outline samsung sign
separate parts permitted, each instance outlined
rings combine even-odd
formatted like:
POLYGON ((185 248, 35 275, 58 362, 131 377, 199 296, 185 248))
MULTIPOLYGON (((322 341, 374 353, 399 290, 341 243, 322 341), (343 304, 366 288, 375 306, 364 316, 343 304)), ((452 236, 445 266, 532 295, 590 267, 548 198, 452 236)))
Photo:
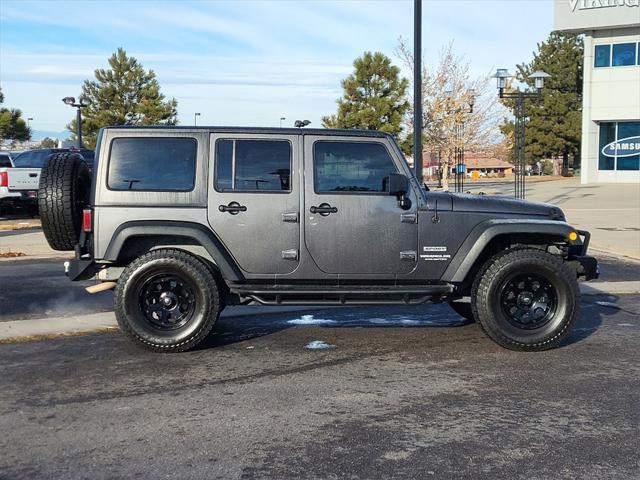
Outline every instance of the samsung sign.
POLYGON ((634 137, 630 137, 618 140, 607 145, 602 149, 602 155, 609 157, 629 157, 637 155, 640 155, 640 136, 636 136, 634 137))
POLYGON ((594 30, 627 27, 640 27, 640 0, 555 0, 554 31, 567 31, 579 33, 594 30))

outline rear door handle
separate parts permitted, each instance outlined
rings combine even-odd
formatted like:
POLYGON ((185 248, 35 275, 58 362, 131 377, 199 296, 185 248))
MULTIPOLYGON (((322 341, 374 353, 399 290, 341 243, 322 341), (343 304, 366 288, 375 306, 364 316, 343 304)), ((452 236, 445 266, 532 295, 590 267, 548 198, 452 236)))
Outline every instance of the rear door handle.
POLYGON ((338 211, 337 207, 332 207, 327 203, 323 203, 318 206, 311 206, 310 209, 310 213, 315 214, 319 214, 322 216, 327 216, 332 213, 337 213, 338 211))
POLYGON ((226 212, 231 214, 232 215, 236 215, 240 212, 244 212, 247 211, 247 207, 239 204, 239 203, 234 201, 232 202, 231 202, 227 205, 219 205, 218 209, 219 209, 220 212, 226 212))

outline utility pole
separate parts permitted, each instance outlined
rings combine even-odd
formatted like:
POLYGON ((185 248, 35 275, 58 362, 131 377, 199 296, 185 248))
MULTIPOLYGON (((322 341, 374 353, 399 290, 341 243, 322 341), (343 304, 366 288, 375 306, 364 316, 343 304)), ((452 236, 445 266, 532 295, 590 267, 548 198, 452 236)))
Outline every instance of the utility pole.
POLYGON ((422 13, 422 0, 414 0, 414 123, 413 128, 414 134, 413 149, 415 174, 420 186, 423 182, 422 148, 421 136, 422 128, 421 79, 421 35, 422 13))

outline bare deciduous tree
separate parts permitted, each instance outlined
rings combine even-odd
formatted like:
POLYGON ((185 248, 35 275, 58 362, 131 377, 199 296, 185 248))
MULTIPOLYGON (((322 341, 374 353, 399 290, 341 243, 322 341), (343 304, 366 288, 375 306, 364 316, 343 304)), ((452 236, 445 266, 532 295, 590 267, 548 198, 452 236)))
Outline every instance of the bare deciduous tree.
MULTIPOLYGON (((498 124, 502 118, 501 109, 495 93, 489 91, 492 76, 489 74, 473 79, 470 72, 470 62, 454 53, 452 42, 441 50, 437 65, 432 67, 423 61, 422 78, 422 106, 423 148, 425 152, 439 154, 442 161, 443 177, 443 188, 447 191, 449 172, 455 161, 454 157, 456 148, 477 151, 485 151, 500 140, 498 124), (469 107, 473 102, 473 112, 469 107)), ((413 51, 401 37, 396 52, 407 70, 413 70, 414 60, 413 51)), ((411 94, 411 108, 405 121, 405 130, 408 134, 403 143, 403 149, 408 153, 413 140, 413 99, 411 94)))

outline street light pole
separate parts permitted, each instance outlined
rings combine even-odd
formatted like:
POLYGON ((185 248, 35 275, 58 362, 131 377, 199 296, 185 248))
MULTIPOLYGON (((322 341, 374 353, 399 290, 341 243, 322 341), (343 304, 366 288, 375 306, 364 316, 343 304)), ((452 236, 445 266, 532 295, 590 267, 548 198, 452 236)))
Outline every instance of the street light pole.
POLYGON ((197 117, 201 115, 201 113, 200 112, 196 112, 195 114, 194 112, 194 126, 197 126, 197 117))
POLYGON ((422 84, 421 71, 422 70, 421 63, 422 56, 421 51, 422 2, 422 0, 414 0, 414 115, 413 124, 414 138, 413 145, 414 167, 416 178, 421 186, 423 182, 422 143, 422 109, 421 88, 422 84))
POLYGON ((32 119, 34 118, 30 117, 28 118, 27 119, 27 128, 31 127, 30 126, 30 122, 34 120, 32 119))
POLYGON ((286 121, 286 117, 280 117, 280 128, 282 128, 282 124, 285 119, 286 121))
POLYGON ((546 79, 551 77, 543 71, 537 71, 531 74, 529 78, 533 79, 535 90, 531 91, 522 90, 518 89, 511 92, 505 92, 507 81, 511 76, 506 69, 498 69, 495 76, 500 98, 515 99, 515 105, 514 111, 515 121, 515 140, 514 144, 515 156, 514 189, 514 194, 515 198, 524 199, 526 195, 525 188, 525 176, 526 164, 525 157, 526 135, 526 122, 525 99, 540 100, 543 87, 546 79))
POLYGON ((81 99, 77 104, 74 97, 65 97, 61 100, 67 105, 77 108, 76 121, 77 131, 76 131, 78 147, 80 150, 82 147, 82 136, 81 113, 81 108, 85 107, 89 105, 89 103, 85 103, 85 99, 81 99))

